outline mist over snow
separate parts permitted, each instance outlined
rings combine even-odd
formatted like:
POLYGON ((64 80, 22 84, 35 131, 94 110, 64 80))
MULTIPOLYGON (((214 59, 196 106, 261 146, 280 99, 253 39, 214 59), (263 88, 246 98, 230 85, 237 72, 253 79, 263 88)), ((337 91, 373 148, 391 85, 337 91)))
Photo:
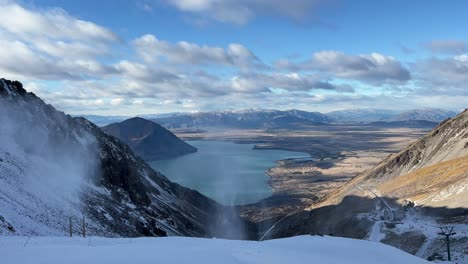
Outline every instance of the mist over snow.
POLYGON ((212 216, 223 210, 222 206, 197 192, 171 182, 163 175, 153 169, 127 146, 116 138, 103 132, 100 128, 83 118, 73 118, 44 103, 41 99, 25 90, 20 82, 0 79, 0 195, 0 235, 46 235, 61 236, 68 235, 70 218, 74 235, 81 235, 83 217, 85 218, 86 234, 109 237, 162 236, 174 235, 197 236, 218 236, 211 227, 212 216))
POLYGON ((44 107, 38 105, 32 100, 10 100, 6 98, 0 98, 0 179, 3 185, 0 189, 0 214, 7 222, 14 223, 16 228, 20 228, 27 232, 37 232, 48 229, 43 227, 39 228, 32 223, 42 222, 46 225, 56 222, 53 226, 66 226, 66 219, 70 216, 80 217, 83 213, 80 196, 84 187, 91 182, 98 173, 99 163, 97 144, 96 139, 87 132, 76 127, 73 120, 50 106, 44 107))

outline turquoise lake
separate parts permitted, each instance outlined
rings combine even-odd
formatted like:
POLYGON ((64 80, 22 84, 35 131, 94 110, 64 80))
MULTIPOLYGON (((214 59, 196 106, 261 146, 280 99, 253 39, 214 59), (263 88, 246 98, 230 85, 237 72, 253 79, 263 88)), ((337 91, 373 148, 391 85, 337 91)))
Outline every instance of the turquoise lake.
POLYGON ((236 144, 232 142, 216 141, 186 141, 190 144, 197 148, 198 152, 182 156, 172 159, 155 161, 150 163, 152 167, 161 172, 171 180, 189 188, 196 190, 205 195, 225 205, 236 205, 252 203, 256 202, 271 195, 272 191, 268 183, 269 178, 266 174, 266 170, 276 165, 275 161, 283 159, 304 157, 309 156, 305 153, 277 150, 259 150, 253 149, 254 144, 236 144))

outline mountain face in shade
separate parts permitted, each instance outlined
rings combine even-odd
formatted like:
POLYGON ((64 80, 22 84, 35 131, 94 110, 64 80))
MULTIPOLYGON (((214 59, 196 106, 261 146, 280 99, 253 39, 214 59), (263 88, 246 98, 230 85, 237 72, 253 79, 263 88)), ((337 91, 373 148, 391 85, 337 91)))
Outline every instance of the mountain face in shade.
POLYGON ((39 97, 24 90, 21 83, 0 79, 0 234, 17 235, 64 235, 68 233, 69 219, 77 235, 81 229, 81 219, 85 217, 88 235, 113 237, 118 236, 162 236, 169 235, 202 236, 218 235, 213 233, 216 216, 225 208, 197 192, 181 186, 170 181, 163 175, 153 169, 117 138, 105 133, 98 127, 84 118, 73 118, 44 103, 39 97))
POLYGON ((135 117, 118 123, 114 123, 102 128, 106 132, 118 138, 131 147, 133 151, 144 159, 150 161, 154 160, 167 159, 190 153, 196 152, 197 149, 180 139, 171 132, 154 122, 139 117, 135 117))

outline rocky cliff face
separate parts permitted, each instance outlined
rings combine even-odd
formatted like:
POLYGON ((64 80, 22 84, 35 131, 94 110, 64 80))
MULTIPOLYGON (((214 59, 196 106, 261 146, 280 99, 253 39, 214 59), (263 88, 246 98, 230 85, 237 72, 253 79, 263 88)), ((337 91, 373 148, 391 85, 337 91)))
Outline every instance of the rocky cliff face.
POLYGON ((73 118, 58 111, 33 94, 24 90, 21 83, 0 79, 0 187, 0 233, 23 235, 35 234, 46 235, 63 235, 67 233, 70 219, 77 234, 81 228, 81 220, 84 215, 89 235, 112 236, 157 236, 174 235, 203 236, 216 235, 211 232, 216 216, 223 208, 215 202, 197 192, 173 183, 161 174, 155 171, 140 158, 127 146, 114 137, 103 132, 95 125, 83 118, 73 118))
POLYGON ((150 161, 162 159, 167 159, 190 153, 197 152, 196 148, 188 144, 166 129, 154 122, 139 117, 135 117, 118 123, 114 123, 102 128, 105 132, 118 138, 131 147, 134 152, 144 159, 150 161))

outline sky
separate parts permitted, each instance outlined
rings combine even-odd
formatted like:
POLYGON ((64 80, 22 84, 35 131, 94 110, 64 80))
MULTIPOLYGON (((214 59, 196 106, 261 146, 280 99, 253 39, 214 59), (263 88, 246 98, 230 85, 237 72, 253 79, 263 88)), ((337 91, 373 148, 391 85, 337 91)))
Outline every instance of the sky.
POLYGON ((468 18, 465 13, 468 8, 468 1, 404 0, 365 1, 335 0, 88 0, 77 1, 56 0, 0 0, 0 77, 21 81, 26 88, 61 110, 71 114, 128 115, 246 109, 251 108, 292 109, 327 112, 336 110, 366 108, 405 110, 419 108, 441 108, 459 111, 467 107, 468 97, 468 18))

